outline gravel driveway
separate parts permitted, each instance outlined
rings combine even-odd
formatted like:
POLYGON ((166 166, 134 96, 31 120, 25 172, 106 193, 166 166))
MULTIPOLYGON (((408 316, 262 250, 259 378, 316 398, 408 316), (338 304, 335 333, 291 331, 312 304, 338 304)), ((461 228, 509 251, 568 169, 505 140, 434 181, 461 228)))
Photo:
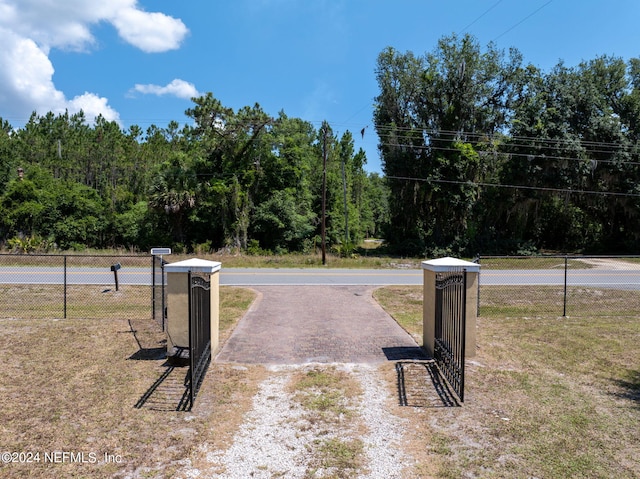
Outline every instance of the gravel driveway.
POLYGON ((258 298, 217 356, 216 361, 243 364, 265 364, 270 374, 261 384, 230 446, 223 450, 212 450, 204 443, 198 451, 197 468, 188 464, 176 478, 307 478, 314 477, 401 478, 403 467, 411 461, 402 450, 404 420, 391 414, 388 407, 396 400, 393 386, 383 379, 379 371, 379 365, 390 360, 424 357, 414 340, 372 299, 372 287, 260 287, 258 298), (342 371, 356 381, 358 393, 352 398, 341 398, 344 409, 336 420, 339 427, 329 427, 319 419, 317 411, 311 411, 293 397, 290 386, 300 374, 318 370, 342 371), (354 441, 361 446, 361 463, 356 467, 345 469, 318 461, 315 451, 328 441, 347 441, 354 441))

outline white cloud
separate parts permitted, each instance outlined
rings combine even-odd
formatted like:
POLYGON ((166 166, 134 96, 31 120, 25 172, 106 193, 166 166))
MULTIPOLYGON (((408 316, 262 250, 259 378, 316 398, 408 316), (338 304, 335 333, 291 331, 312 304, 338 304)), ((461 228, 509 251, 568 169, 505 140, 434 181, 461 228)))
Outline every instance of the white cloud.
MULTIPOLYGON (((98 43, 91 32, 91 27, 101 22, 111 23, 125 41, 144 52, 160 52, 179 48, 188 31, 182 21, 161 13, 145 11, 138 7, 136 0, 0 0, 0 85, 0 115, 24 119, 29 117, 33 111, 43 114, 49 111, 56 113, 84 111, 89 121, 99 114, 110 120, 120 121, 118 114, 108 103, 108 99, 89 92, 68 100, 62 91, 58 90, 53 83, 54 67, 49 58, 51 48, 76 51, 88 51, 98 43)), ((178 85, 173 87, 176 92, 189 90, 184 86, 178 85)))
POLYGON ((0 26, 0 43, 3 47, 0 51, 0 101, 4 110, 8 109, 14 115, 27 108, 27 116, 34 110, 48 108, 53 111, 57 111, 64 106, 64 95, 56 89, 52 81, 54 69, 48 57, 36 44, 33 40, 22 37, 0 26))
POLYGON ((133 8, 126 8, 116 12, 113 18, 112 23, 118 30, 121 37, 131 44, 146 52, 151 53, 177 49, 188 31, 185 25, 179 20, 160 13, 149 13, 133 8))
POLYGON ((159 96, 168 95, 172 95, 178 97, 178 98, 189 99, 200 96, 200 94, 193 84, 180 79, 175 79, 165 86, 161 86, 152 84, 136 84, 132 90, 134 92, 145 94, 150 94, 159 96))
POLYGON ((119 122, 119 113, 109 106, 106 98, 98 96, 92 93, 85 92, 83 95, 76 96, 71 100, 67 102, 68 108, 71 112, 78 112, 82 110, 87 118, 92 119, 101 114, 106 120, 119 122))

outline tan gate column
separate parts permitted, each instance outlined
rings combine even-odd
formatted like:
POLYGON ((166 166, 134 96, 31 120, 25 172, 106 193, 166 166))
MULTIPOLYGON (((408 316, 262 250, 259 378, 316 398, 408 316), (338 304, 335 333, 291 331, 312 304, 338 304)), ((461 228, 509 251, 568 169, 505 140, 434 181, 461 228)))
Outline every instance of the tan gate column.
POLYGON ((467 272, 466 302, 465 357, 475 357, 476 349, 477 288, 480 265, 456 258, 446 257, 422 262, 423 274, 423 346, 429 355, 434 356, 435 340, 435 283, 436 273, 458 271, 465 268, 467 272))
POLYGON ((194 258, 165 265, 164 269, 167 275, 167 348, 168 354, 175 348, 189 348, 188 322, 189 318, 189 300, 190 286, 188 280, 188 272, 210 275, 210 286, 211 348, 212 356, 214 355, 219 343, 219 273, 222 263, 194 258))

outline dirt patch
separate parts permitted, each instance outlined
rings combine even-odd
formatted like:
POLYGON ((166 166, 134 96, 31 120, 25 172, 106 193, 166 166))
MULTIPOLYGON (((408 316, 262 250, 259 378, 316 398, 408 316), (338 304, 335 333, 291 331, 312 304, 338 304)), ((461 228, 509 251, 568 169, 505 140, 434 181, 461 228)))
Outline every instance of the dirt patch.
POLYGON ((640 270, 640 263, 631 261, 625 261, 624 259, 606 258, 584 258, 576 259, 572 258, 573 261, 580 261, 596 269, 619 270, 640 270))

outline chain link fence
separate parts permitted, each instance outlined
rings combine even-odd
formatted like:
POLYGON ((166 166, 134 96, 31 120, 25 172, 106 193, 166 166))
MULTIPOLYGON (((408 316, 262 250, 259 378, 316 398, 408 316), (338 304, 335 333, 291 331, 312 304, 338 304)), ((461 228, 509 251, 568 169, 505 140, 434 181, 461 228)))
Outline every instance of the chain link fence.
POLYGON ((57 318, 100 319, 105 318, 144 319, 155 318, 161 325, 164 319, 163 285, 164 277, 161 259, 150 255, 33 255, 0 254, 0 318, 57 318))
POLYGON ((498 315, 509 317, 615 316, 640 316, 640 256, 582 256, 550 255, 546 256, 480 256, 475 260, 481 265, 478 312, 481 316, 498 315))

